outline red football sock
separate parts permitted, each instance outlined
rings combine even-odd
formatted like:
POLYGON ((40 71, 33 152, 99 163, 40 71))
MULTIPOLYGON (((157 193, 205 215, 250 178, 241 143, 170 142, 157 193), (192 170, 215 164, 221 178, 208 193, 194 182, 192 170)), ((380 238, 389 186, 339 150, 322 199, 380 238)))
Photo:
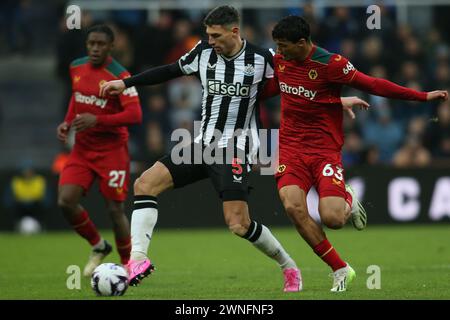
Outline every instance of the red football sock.
POLYGON ((78 234, 84 238, 93 246, 99 243, 101 237, 94 224, 90 219, 87 211, 82 211, 76 218, 76 219, 71 222, 72 226, 78 234))
POLYGON ((115 239, 118 253, 119 253, 121 259, 121 263, 124 265, 127 264, 130 258, 131 248, 131 236, 127 237, 118 239, 118 238, 115 239))
POLYGON ((341 259, 336 251, 326 238, 325 239, 313 248, 314 252, 325 262, 331 267, 333 271, 335 271, 346 266, 347 264, 341 259))

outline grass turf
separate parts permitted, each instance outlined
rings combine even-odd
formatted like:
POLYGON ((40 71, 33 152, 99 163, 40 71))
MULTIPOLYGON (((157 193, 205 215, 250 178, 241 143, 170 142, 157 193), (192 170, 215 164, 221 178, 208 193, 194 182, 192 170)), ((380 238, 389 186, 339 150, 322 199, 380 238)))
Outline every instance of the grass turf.
MULTIPOLYGON (((156 266, 155 273, 143 281, 139 287, 129 289, 123 297, 101 299, 240 299, 407 299, 450 299, 450 225, 417 225, 413 226, 370 226, 367 230, 360 232, 347 228, 337 231, 327 231, 328 238, 338 251, 343 259, 350 263, 358 275, 347 292, 338 294, 329 292, 333 280, 328 276, 330 270, 312 251, 297 234, 293 228, 273 228, 273 232, 301 268, 304 281, 304 292, 287 294, 282 292, 282 275, 276 263, 267 258, 246 241, 232 235, 226 230, 221 229, 155 230, 149 255, 156 266), (372 264, 381 268, 381 289, 368 290, 366 283, 369 276, 367 269, 372 264)), ((21 236, 16 234, 0 233, 0 255, 2 259, 0 266, 0 299, 97 299, 90 287, 89 279, 82 278, 80 290, 68 290, 65 283, 70 275, 65 272, 69 265, 78 265, 82 269, 89 253, 89 246, 73 232, 49 233, 33 236, 21 236)), ((115 251, 104 262, 119 262, 118 255, 115 251)), ((103 236, 114 244, 111 232, 104 231, 103 236)))

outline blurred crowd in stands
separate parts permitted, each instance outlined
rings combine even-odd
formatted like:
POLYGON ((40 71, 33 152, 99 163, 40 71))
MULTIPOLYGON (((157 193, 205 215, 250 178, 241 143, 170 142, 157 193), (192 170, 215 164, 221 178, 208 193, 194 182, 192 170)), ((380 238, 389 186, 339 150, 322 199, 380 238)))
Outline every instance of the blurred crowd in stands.
MULTIPOLYGON (((424 91, 439 89, 450 90, 449 47, 448 21, 436 25, 433 17, 430 23, 411 20, 409 25, 402 25, 396 21, 396 7, 381 7, 381 30, 368 30, 366 26, 366 7, 335 7, 318 10, 309 4, 299 8, 268 10, 243 10, 243 36, 249 41, 262 46, 275 48, 271 38, 272 27, 278 19, 288 14, 301 14, 311 23, 313 42, 333 52, 337 52, 348 58, 357 69, 370 75, 387 79, 402 85, 424 91)), ((346 167, 358 165, 390 165, 398 167, 420 167, 432 165, 444 165, 450 163, 450 103, 444 102, 439 104, 396 101, 367 95, 359 91, 346 88, 342 95, 356 95, 367 100, 371 106, 370 110, 357 112, 356 121, 345 120, 346 143, 344 148, 343 159, 346 167)), ((61 120, 65 113, 70 93, 68 66, 73 59, 85 55, 84 30, 96 22, 106 22, 113 26, 116 35, 114 57, 134 75, 150 67, 173 62, 189 50, 201 39, 205 39, 202 19, 208 10, 183 10, 161 11, 154 21, 149 21, 147 12, 139 10, 83 12, 81 31, 66 29, 63 6, 51 14, 58 19, 59 31, 55 38, 56 75, 66 86, 65 98, 61 103, 61 120)), ((182 77, 166 84, 138 89, 144 114, 144 125, 131 127, 130 149, 133 159, 148 166, 171 148, 170 133, 177 128, 186 128, 192 130, 194 120, 200 119, 201 105, 201 87, 195 77, 182 77)), ((34 17, 25 7, 32 0, 18 2, 24 5, 21 16, 16 7, 13 15, 8 16, 7 43, 11 52, 22 51, 25 55, 33 41, 29 37, 32 31, 26 21, 34 17)), ((262 114, 267 125, 277 127, 279 120, 279 100, 275 98, 264 103, 262 114)), ((10 11, 16 1, 2 1, 4 7, 10 5, 10 11)), ((435 7, 431 13, 438 15, 441 7, 435 7)))

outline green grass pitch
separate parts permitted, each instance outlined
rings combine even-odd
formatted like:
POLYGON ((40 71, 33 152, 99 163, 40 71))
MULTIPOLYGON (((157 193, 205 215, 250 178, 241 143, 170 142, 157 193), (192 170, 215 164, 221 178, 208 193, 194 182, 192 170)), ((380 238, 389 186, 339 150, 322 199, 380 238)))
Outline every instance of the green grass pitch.
MULTIPOLYGON (((450 299, 450 225, 387 226, 369 226, 367 230, 359 232, 350 227, 337 231, 327 231, 328 238, 338 251, 343 259, 349 262, 358 274, 347 293, 329 293, 333 280, 329 277, 330 269, 312 251, 297 234, 293 228, 273 228, 273 232, 302 269, 304 284, 304 292, 287 294, 282 292, 282 275, 276 263, 267 258, 246 241, 234 236, 225 229, 189 229, 155 230, 149 255, 156 266, 156 271, 138 287, 129 288, 123 297, 101 299, 246 299, 399 299, 450 299), (381 271, 381 289, 368 289, 366 283, 369 276, 366 269, 371 265, 378 265, 381 271)), ((66 272, 69 265, 79 265, 82 269, 89 253, 89 246, 73 232, 25 236, 0 232, 0 255, 2 259, 0 266, 0 299, 98 299, 90 288, 89 279, 81 279, 81 289, 68 290, 66 283, 69 276, 66 272)), ((104 262, 119 262, 118 256, 115 251, 104 262)), ((114 244, 111 232, 104 231, 103 236, 114 244)))

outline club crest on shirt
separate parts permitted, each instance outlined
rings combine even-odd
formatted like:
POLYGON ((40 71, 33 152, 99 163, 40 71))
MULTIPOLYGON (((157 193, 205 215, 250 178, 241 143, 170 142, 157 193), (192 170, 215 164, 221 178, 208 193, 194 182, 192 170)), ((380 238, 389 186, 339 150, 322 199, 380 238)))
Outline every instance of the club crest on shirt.
POLYGON ((253 76, 255 74, 255 70, 253 65, 249 64, 247 64, 244 69, 244 75, 249 76, 253 76))
POLYGON ((99 83, 99 87, 101 87, 104 83, 108 82, 105 80, 101 80, 99 83))
POLYGON ((75 76, 74 79, 74 83, 78 83, 81 78, 80 76, 75 76))
POLYGON ((277 172, 279 173, 283 173, 286 169, 286 165, 282 164, 278 166, 277 172))
POLYGON ((339 61, 343 58, 342 57, 341 55, 337 55, 335 58, 335 61, 339 61))
POLYGON ((308 75, 311 80, 315 80, 318 76, 318 74, 316 70, 315 69, 311 69, 308 74, 308 75))
POLYGON ((334 178, 332 179, 332 183, 338 186, 340 186, 341 185, 341 181, 338 180, 334 178))
POLYGON ((285 68, 285 65, 281 65, 279 64, 278 66, 279 72, 284 72, 285 68))

